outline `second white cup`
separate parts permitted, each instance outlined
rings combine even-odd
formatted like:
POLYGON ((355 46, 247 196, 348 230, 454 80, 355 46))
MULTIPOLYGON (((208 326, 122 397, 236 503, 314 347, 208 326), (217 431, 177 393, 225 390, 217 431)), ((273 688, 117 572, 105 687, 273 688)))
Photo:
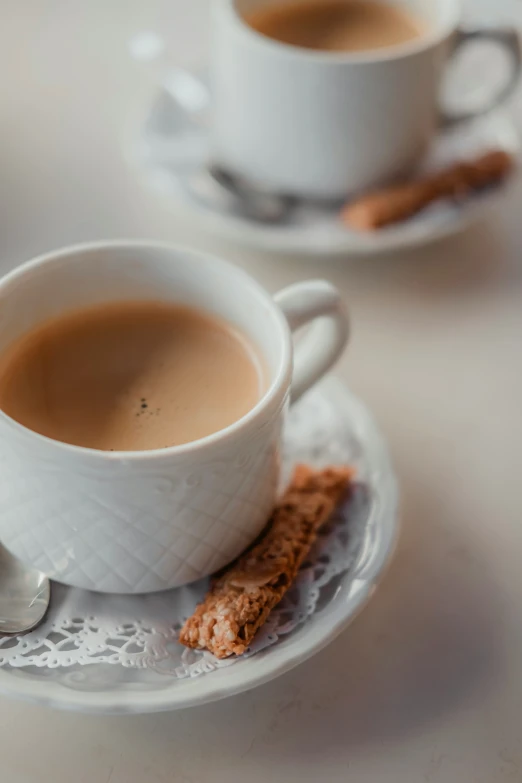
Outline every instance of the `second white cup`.
POLYGON ((461 0, 384 0, 403 7, 425 22, 426 33, 404 45, 360 53, 315 51, 289 46, 255 32, 243 19, 250 11, 263 5, 274 5, 275 0, 215 0, 213 5, 211 74, 213 94, 212 158, 226 169, 272 191, 310 197, 340 198, 391 179, 413 167, 425 151, 442 119, 456 120, 463 117, 441 118, 439 99, 444 66, 453 53, 464 44, 484 37, 505 47, 511 59, 511 70, 499 91, 484 102, 482 111, 505 99, 515 85, 520 69, 521 51, 518 33, 511 28, 465 31, 460 28, 461 0))

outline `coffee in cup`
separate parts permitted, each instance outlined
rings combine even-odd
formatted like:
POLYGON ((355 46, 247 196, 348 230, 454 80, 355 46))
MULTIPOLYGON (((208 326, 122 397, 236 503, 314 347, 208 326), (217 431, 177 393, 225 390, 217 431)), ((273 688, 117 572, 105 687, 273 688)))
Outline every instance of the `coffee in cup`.
POLYGON ((159 301, 134 301, 107 304, 71 311, 41 324, 17 340, 0 358, 0 408, 12 418, 37 433, 68 444, 107 451, 144 451, 171 447, 198 440, 225 428, 241 418, 257 404, 265 389, 261 357, 255 346, 235 328, 223 320, 194 309, 159 301))
POLYGON ((336 52, 356 52, 400 45, 420 37, 426 30, 426 24, 405 8, 371 0, 303 0, 299 2, 288 0, 284 2, 275 2, 271 5, 262 5, 245 15, 245 21, 257 32, 288 45, 314 50, 336 52))

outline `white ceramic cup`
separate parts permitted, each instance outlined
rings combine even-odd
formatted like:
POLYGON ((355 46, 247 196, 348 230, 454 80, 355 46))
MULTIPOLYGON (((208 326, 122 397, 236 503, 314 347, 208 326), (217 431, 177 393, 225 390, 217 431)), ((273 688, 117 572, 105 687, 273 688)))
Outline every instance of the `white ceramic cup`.
POLYGON ((208 575, 231 561, 255 538, 265 524, 276 497, 283 418, 291 397, 293 402, 326 373, 341 354, 348 340, 348 319, 336 288, 324 281, 311 281, 293 285, 273 298, 243 271, 221 260, 176 247, 148 242, 106 242, 78 246, 43 256, 16 269, 0 281, 0 353, 24 333, 48 319, 75 308, 123 300, 162 300, 182 303, 222 317, 242 331, 260 350, 269 372, 269 387, 257 405, 245 416, 222 431, 186 445, 145 452, 105 452, 61 443, 33 432, 0 411, 0 540, 16 557, 61 582, 86 589, 122 593, 146 593, 178 586, 208 575), (295 359, 291 331, 311 322, 309 330, 298 343, 295 359))
POLYGON ((321 198, 339 198, 389 180, 411 169, 423 154, 441 122, 467 118, 478 112, 463 111, 459 116, 443 114, 440 108, 441 83, 446 61, 467 42, 487 38, 506 48, 511 59, 509 76, 496 94, 487 96, 479 111, 484 111, 504 100, 514 87, 520 71, 521 51, 518 33, 512 28, 460 30, 461 0, 383 0, 410 11, 426 23, 426 33, 412 42, 384 49, 358 53, 334 53, 314 51, 286 45, 259 34, 245 23, 243 16, 258 6, 277 4, 277 0, 213 0, 213 43, 210 69, 213 97, 211 154, 215 162, 236 175, 242 175, 260 187, 282 193, 321 198))

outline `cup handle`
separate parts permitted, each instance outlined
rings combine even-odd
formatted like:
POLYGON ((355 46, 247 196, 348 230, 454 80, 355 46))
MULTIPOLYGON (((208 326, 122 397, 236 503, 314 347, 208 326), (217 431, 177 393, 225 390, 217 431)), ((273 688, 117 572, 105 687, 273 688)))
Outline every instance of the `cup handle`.
POLYGON ((515 27, 504 27, 480 29, 458 29, 451 56, 452 57, 466 45, 476 41, 487 41, 495 43, 508 52, 510 60, 510 71, 503 85, 491 95, 489 100, 482 106, 475 110, 459 112, 453 112, 441 111, 441 121, 443 125, 452 125, 471 119, 476 116, 487 112, 501 104, 512 94, 518 82, 521 73, 522 63, 522 46, 520 36, 515 27))
POLYGON ((295 345, 293 378, 291 389, 291 403, 295 402, 312 386, 329 371, 344 351, 349 339, 349 319, 339 291, 331 284, 322 280, 312 280, 290 286, 277 293, 274 298, 287 320, 292 332, 311 323, 310 329, 295 345))

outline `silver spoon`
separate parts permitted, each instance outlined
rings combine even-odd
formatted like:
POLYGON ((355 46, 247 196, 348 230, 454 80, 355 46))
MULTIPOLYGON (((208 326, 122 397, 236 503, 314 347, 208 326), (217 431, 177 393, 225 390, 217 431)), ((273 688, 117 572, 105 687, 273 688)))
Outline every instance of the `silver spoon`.
POLYGON ((196 198, 214 211, 229 214, 234 214, 262 224, 280 224, 288 221, 295 206, 296 202, 294 198, 263 191, 252 185, 242 178, 236 176, 213 164, 211 164, 187 178, 186 184, 192 196, 196 198))
POLYGON ((50 583, 48 578, 41 572, 29 569, 0 545, 0 634, 17 634, 29 631, 39 624, 43 618, 49 605, 50 597, 50 583))
POLYGON ((242 178, 228 172, 215 164, 209 164, 208 171, 220 186, 226 189, 237 198, 238 210, 242 210, 246 217, 262 222, 273 223, 285 222, 295 207, 296 201, 293 197, 270 192, 262 189, 242 178))

